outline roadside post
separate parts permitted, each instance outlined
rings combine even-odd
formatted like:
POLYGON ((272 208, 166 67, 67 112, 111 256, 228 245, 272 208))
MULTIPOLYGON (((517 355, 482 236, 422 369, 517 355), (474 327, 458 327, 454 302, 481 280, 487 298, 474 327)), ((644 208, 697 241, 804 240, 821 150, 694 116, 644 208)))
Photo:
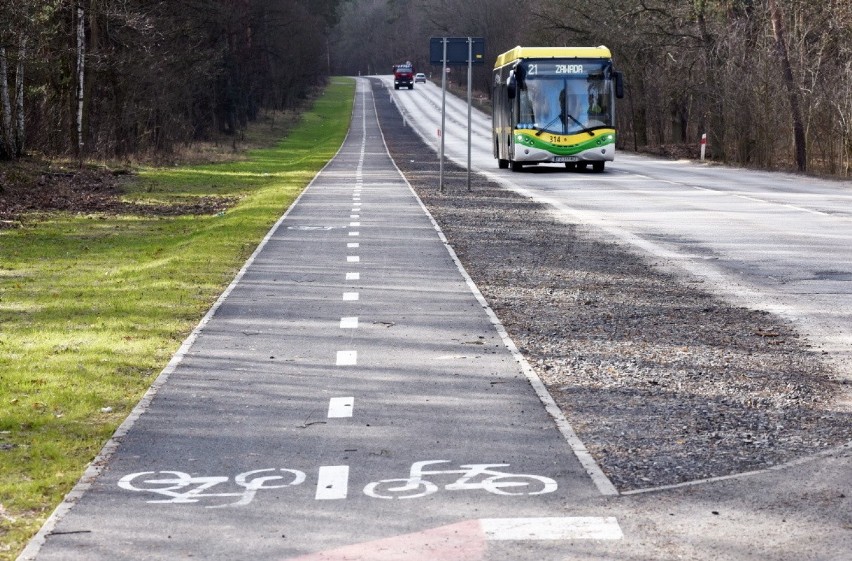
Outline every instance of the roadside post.
POLYGON ((471 147, 472 143, 471 130, 472 95, 472 64, 484 64, 484 38, 478 37, 432 37, 430 41, 430 63, 435 65, 442 64, 442 98, 441 137, 439 169, 439 191, 444 193, 444 185, 443 174, 446 103, 446 76, 449 65, 467 65, 468 69, 467 80, 468 107, 467 138, 468 143, 467 156, 467 188, 471 191, 471 147))

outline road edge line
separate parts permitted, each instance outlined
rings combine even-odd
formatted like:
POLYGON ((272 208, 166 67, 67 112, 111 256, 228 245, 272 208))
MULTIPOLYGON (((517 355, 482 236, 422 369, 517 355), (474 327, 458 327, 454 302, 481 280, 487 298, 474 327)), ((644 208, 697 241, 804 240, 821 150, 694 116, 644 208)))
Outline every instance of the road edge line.
POLYGON ((845 443, 820 452, 762 469, 724 475, 655 487, 623 491, 619 494, 624 496, 637 495, 677 489, 724 481, 733 480, 776 472, 780 472, 801 465, 816 461, 822 458, 845 452, 852 451, 852 440, 845 443))

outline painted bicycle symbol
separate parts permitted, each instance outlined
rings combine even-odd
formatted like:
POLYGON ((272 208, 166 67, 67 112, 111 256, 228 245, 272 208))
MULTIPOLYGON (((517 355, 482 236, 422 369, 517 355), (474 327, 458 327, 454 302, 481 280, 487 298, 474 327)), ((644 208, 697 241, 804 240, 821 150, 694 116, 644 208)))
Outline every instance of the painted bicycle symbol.
POLYGON ((470 464, 460 465, 460 469, 438 470, 424 470, 428 465, 449 463, 449 460, 417 461, 411 467, 408 478, 387 479, 369 483, 364 489, 364 493, 371 497, 383 499, 409 499, 422 497, 437 492, 440 486, 425 478, 429 476, 461 475, 454 481, 443 486, 448 491, 481 490, 500 495, 536 495, 554 492, 557 488, 557 482, 547 477, 527 474, 520 474, 497 471, 491 468, 509 467, 509 464, 470 464))
POLYGON ((118 482, 118 486, 126 490, 159 494, 169 498, 146 501, 150 503, 197 503, 202 499, 228 497, 239 497, 237 501, 229 503, 209 506, 205 508, 217 508, 243 506, 249 504, 254 498, 257 492, 262 489, 275 489, 298 485, 305 481, 307 475, 299 470, 269 468, 245 472, 235 476, 234 483, 243 489, 236 492, 210 492, 213 488, 229 482, 230 478, 226 476, 198 476, 194 477, 187 473, 178 471, 140 472, 126 475, 118 482), (276 474, 265 475, 271 472, 276 474))

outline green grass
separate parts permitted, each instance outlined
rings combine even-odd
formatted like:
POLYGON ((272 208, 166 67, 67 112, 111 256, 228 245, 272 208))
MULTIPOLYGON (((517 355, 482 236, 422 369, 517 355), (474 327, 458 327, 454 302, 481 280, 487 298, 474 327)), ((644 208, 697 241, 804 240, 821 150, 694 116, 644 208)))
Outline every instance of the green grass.
MULTIPOLYGON (((69 490, 118 425, 126 417, 184 339, 224 289, 277 218, 287 209, 319 169, 337 152, 348 127, 355 85, 352 80, 336 79, 287 135, 268 148, 254 150, 238 161, 189 167, 144 169, 127 187, 127 198, 138 201, 183 202, 199 196, 239 197, 239 202, 222 214, 205 216, 78 216, 55 213, 15 230, 0 230, 0 493, 0 559, 13 559, 69 490)), ((255 130, 256 135, 269 135, 269 131, 255 130)))

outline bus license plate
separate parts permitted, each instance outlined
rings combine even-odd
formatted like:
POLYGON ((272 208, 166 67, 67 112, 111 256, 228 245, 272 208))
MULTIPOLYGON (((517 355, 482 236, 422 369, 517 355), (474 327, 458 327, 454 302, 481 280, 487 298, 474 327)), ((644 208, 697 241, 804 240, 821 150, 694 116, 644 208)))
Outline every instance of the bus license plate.
POLYGON ((579 158, 576 156, 557 156, 553 158, 554 163, 555 162, 578 162, 579 158))

